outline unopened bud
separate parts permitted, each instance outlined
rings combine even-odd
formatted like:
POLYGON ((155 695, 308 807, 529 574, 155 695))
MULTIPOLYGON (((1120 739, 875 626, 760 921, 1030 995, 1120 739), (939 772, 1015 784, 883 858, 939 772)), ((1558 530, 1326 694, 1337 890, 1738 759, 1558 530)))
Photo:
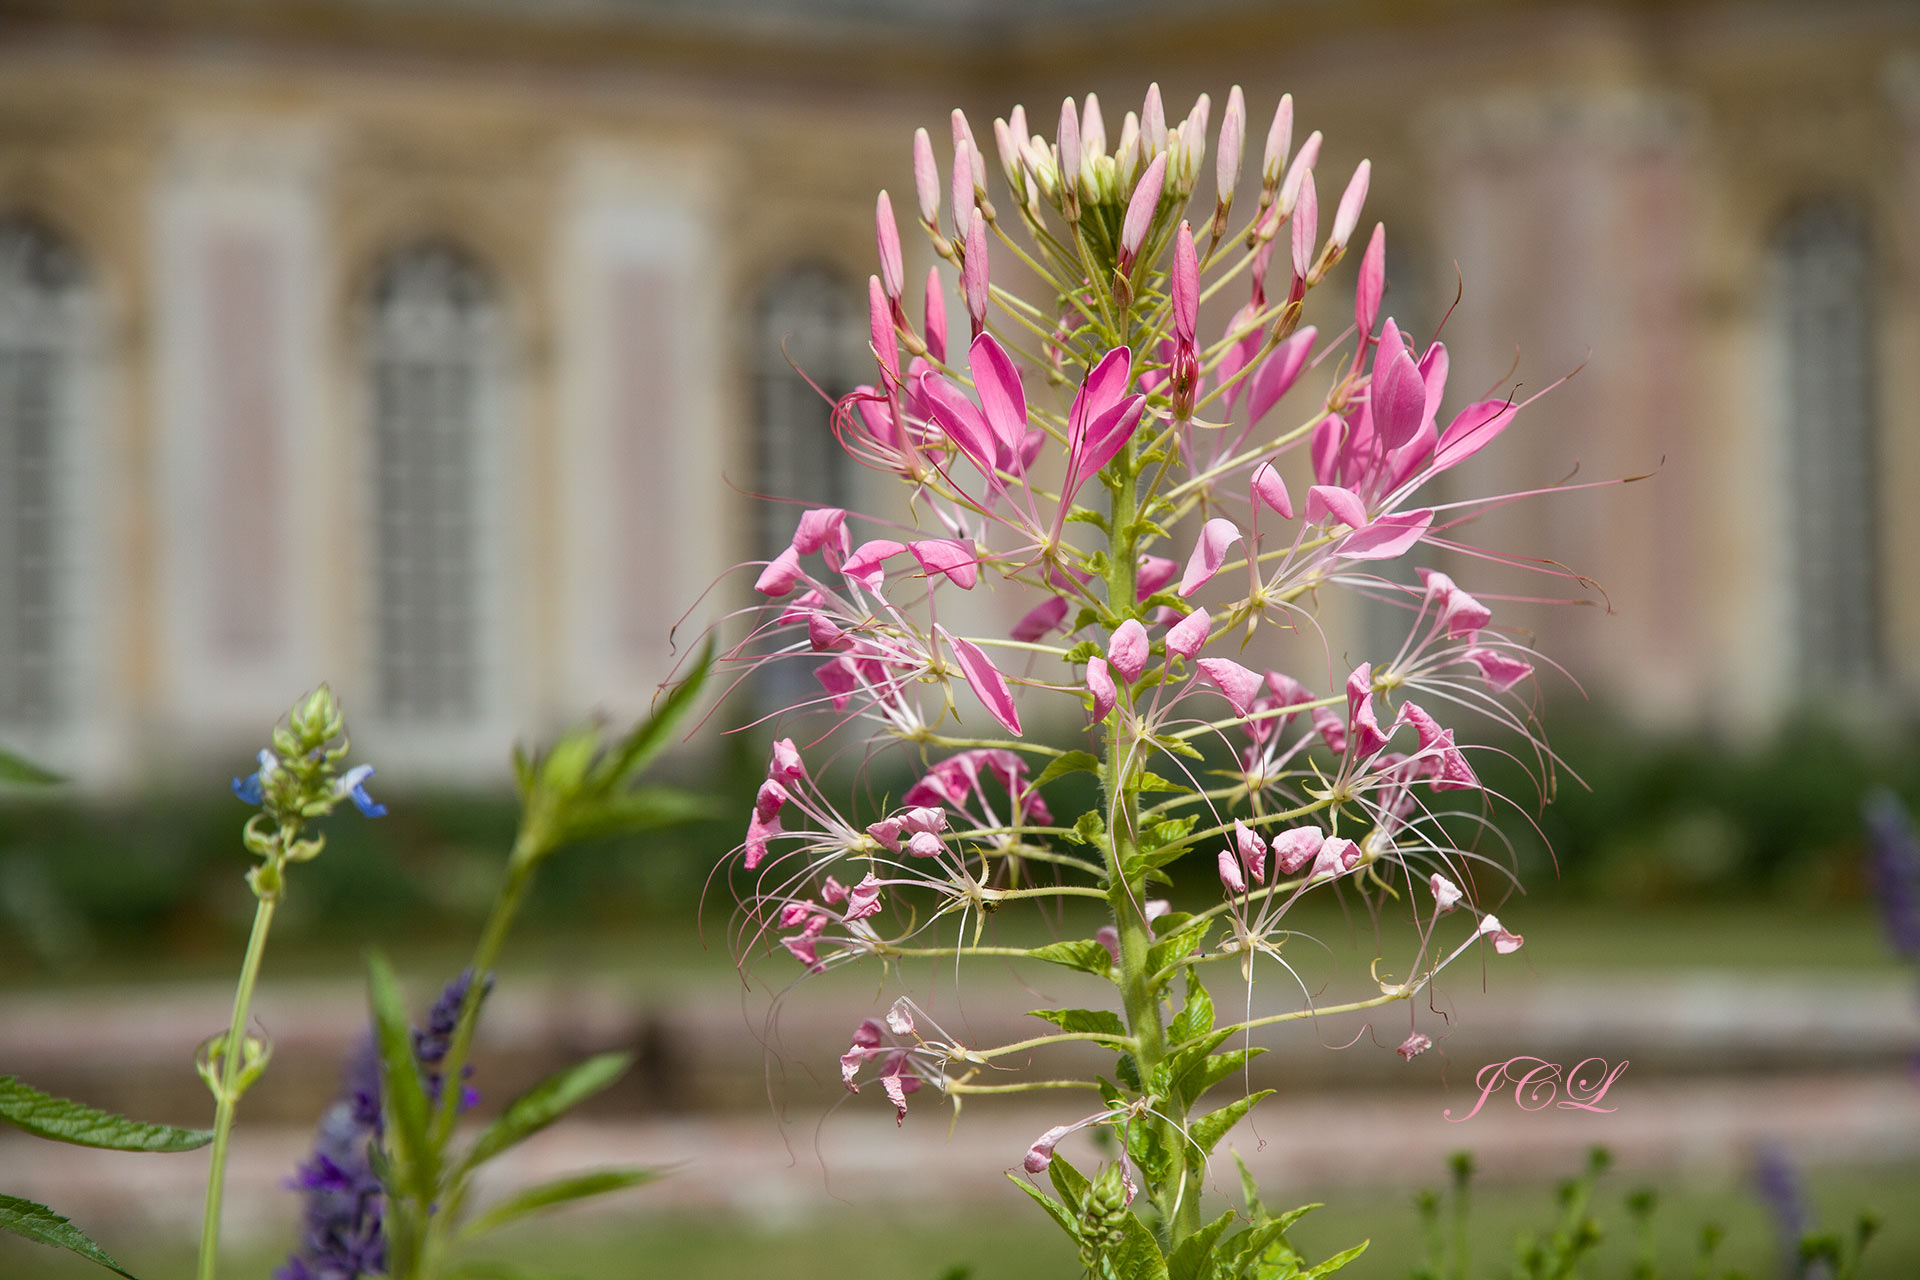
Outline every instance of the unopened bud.
POLYGON ((1237 84, 1230 91, 1219 134, 1216 176, 1218 199, 1221 209, 1230 208, 1239 177, 1245 136, 1245 107, 1243 93, 1237 84))
POLYGON ((1293 103, 1289 93, 1280 98, 1266 141, 1262 167, 1263 201, 1271 201, 1282 180, 1291 146, 1293 123, 1293 103))
POLYGON ((1318 238, 1318 218, 1317 199, 1312 175, 1310 171, 1303 174, 1292 216, 1291 236, 1292 262, 1296 278, 1306 280, 1313 268, 1318 238))
POLYGON ((1106 154, 1106 136, 1103 116, 1096 93, 1088 93, 1083 106, 1080 135, 1083 160, 1090 156, 1100 156, 1106 154))
POLYGON ((927 351, 936 362, 944 362, 946 353, 947 319, 942 281, 937 267, 929 267, 925 293, 923 326, 927 351))
POLYGON ((989 291, 989 271, 988 252, 983 219, 974 219, 968 234, 962 272, 963 287, 968 311, 972 324, 972 336, 977 338, 984 329, 989 291))
POLYGON ((1164 152, 1168 143, 1168 132, 1161 93, 1157 83, 1152 83, 1147 91, 1141 114, 1141 129, 1143 139, 1150 153, 1164 152))
POLYGON ((1296 205, 1301 183, 1316 163, 1323 136, 1316 130, 1306 139, 1288 170, 1280 191, 1277 205, 1281 218, 1290 215, 1296 205))
POLYGON ((974 211, 975 184, 973 178, 973 160, 971 144, 965 137, 956 137, 954 158, 951 174, 952 218, 956 240, 965 242, 974 211))
POLYGON ((913 166, 916 190, 922 221, 930 228, 937 227, 940 201, 939 188, 939 176, 928 133, 923 127, 915 130, 913 145, 913 166))
POLYGON ((1357 167, 1338 205, 1330 236, 1330 244, 1338 251, 1344 251, 1358 222, 1368 190, 1370 178, 1370 160, 1363 159, 1357 167))
POLYGON ((883 372, 884 381, 889 383, 897 377, 899 362, 898 340, 891 307, 878 276, 870 276, 869 292, 870 310, 870 338, 874 352, 883 372))
POLYGON ((1163 192, 1168 162, 1168 155, 1162 154, 1154 158, 1134 190, 1124 218, 1120 240, 1118 269, 1124 275, 1129 274, 1152 226, 1163 192))
POLYGON ((1141 172, 1140 135, 1138 120, 1133 112, 1128 112, 1125 116, 1113 158, 1116 184, 1119 190, 1127 190, 1134 186, 1141 172))
POLYGON ((1061 193, 1069 218, 1077 218, 1078 202, 1078 185, 1082 157, 1078 115, 1073 100, 1070 96, 1063 103, 1059 124, 1057 146, 1061 193))
POLYGON ((876 232, 881 280, 883 291, 889 300, 897 305, 904 287, 902 253, 898 230, 888 193, 883 189, 878 196, 876 204, 876 232))
POLYGON ((1192 349, 1197 339, 1198 273, 1197 253, 1189 224, 1183 221, 1176 234, 1170 289, 1175 332, 1179 345, 1192 349))

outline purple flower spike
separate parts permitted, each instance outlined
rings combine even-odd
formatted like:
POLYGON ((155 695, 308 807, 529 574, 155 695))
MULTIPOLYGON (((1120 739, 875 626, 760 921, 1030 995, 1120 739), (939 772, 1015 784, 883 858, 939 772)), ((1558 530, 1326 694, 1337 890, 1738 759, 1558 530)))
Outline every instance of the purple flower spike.
POLYGON ((1881 902, 1890 944, 1898 955, 1911 959, 1920 959, 1920 840, 1902 803, 1892 792, 1882 789, 1869 796, 1863 813, 1869 840, 1869 859, 1874 882, 1881 902))

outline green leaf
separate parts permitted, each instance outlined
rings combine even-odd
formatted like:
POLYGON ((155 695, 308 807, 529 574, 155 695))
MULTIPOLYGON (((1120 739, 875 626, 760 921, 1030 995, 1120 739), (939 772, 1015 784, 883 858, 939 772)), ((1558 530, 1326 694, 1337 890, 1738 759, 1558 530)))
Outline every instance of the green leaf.
POLYGON ((47 770, 11 752, 0 748, 0 781, 28 785, 49 785, 61 783, 65 780, 62 776, 47 770))
POLYGON ((65 1218, 42 1204, 18 1197, 0 1195, 0 1229, 35 1242, 70 1251, 131 1280, 138 1280, 109 1256, 105 1251, 65 1218))
POLYGON ((1075 1218, 1063 1205, 1012 1172, 1005 1175, 1017 1186, 1035 1200, 1056 1222, 1067 1235, 1077 1243, 1080 1238, 1079 1226, 1075 1218))
POLYGON ((497 1203, 462 1227, 458 1238, 472 1239, 528 1216, 588 1198, 645 1184, 662 1176, 658 1170, 633 1167, 598 1170, 571 1175, 530 1187, 497 1203))
POLYGON ((689 672, 654 709, 594 770, 594 781, 603 785, 622 786, 650 764, 665 747, 699 698, 713 666, 715 651, 714 642, 709 638, 689 672))
POLYGON ((1187 998, 1182 1011, 1172 1020, 1167 1033, 1170 1044, 1179 1044, 1213 1030, 1215 1017, 1214 1007, 1209 995, 1196 972, 1189 969, 1186 976, 1187 998))
POLYGON ((1089 1180, 1063 1157, 1055 1155, 1048 1167, 1050 1179, 1064 1204, 1076 1214, 1081 1212, 1089 1187, 1089 1180))
POLYGON ((1112 956, 1100 942, 1090 939, 1058 941, 1033 949, 1025 953, 1032 958, 1101 976, 1107 976, 1112 971, 1112 956))
MULTIPOLYGON (((1140 792, 1145 793, 1195 794, 1193 787, 1165 778, 1148 769, 1142 769, 1140 776, 1140 792)), ((1190 831, 1193 819, 1187 818, 1187 826, 1190 831)))
POLYGON ((1190 922, 1178 912, 1161 920, 1163 938, 1149 950, 1148 973, 1156 974, 1188 956, 1201 946, 1213 922, 1212 918, 1203 918, 1190 922), (1170 927, 1174 932, 1163 933, 1170 927))
MULTIPOLYGON (((1081 665, 1093 657, 1101 655, 1103 651, 1099 644, 1090 640, 1082 640, 1071 647, 1065 656, 1065 661, 1072 665, 1081 665)), ((1090 625, 1098 620, 1096 616, 1082 625, 1090 625)))
POLYGON ((1072 750, 1054 758, 1033 781, 1033 786, 1040 786, 1062 776, 1077 772, 1098 773, 1100 764, 1098 758, 1084 750, 1072 750))
POLYGON ((460 1166, 464 1174, 545 1127, 579 1103, 610 1086, 630 1066, 633 1055, 624 1051, 597 1055, 547 1078, 512 1102, 500 1116, 481 1133, 460 1166))
POLYGON ((1272 1094, 1274 1090, 1261 1090, 1230 1103, 1191 1123, 1188 1130, 1189 1137, 1202 1153, 1209 1155, 1230 1129, 1264 1098, 1272 1094))
POLYGON ((1169 1280, 1201 1280, 1206 1262, 1219 1238, 1234 1221, 1236 1214, 1231 1209, 1214 1221, 1201 1228, 1181 1243, 1167 1259, 1169 1280))
POLYGON ((1171 1084, 1184 1098, 1197 1099, 1221 1080, 1241 1069, 1248 1060, 1267 1051, 1264 1047, 1254 1046, 1221 1053, 1214 1053, 1185 1068, 1179 1076, 1171 1080, 1171 1084))
POLYGON ((1096 810, 1087 810, 1081 814, 1073 829, 1072 836, 1078 843, 1090 845, 1101 845, 1106 835, 1106 827, 1101 814, 1096 810))
POLYGON ((368 953, 369 991, 387 1120, 386 1131, 391 1141, 394 1180, 423 1203, 431 1201, 438 1172, 436 1154, 431 1150, 428 1135, 429 1107, 415 1057, 411 1026, 395 976, 382 954, 376 950, 368 953))
POLYGON ((1114 1280, 1168 1280, 1169 1273, 1168 1264, 1151 1230, 1135 1215, 1127 1214, 1123 1221, 1121 1244, 1107 1255, 1106 1261, 1114 1280))
POLYGON ((1066 522, 1075 522, 1091 524, 1098 528, 1104 533, 1107 529, 1107 521, 1103 513, 1090 509, 1077 507, 1066 517, 1066 522))
POLYGON ((1258 1193, 1257 1183, 1241 1155, 1236 1150, 1232 1153, 1239 1170, 1246 1214, 1256 1221, 1265 1218, 1266 1212, 1258 1193))
POLYGON ((630 792, 617 793, 604 801, 581 801, 577 810, 568 813, 561 842, 568 843, 593 837, 650 830, 713 816, 715 811, 709 801, 675 788, 647 787, 630 792))
POLYGON ((1315 1280, 1342 1269, 1363 1254, 1370 1245, 1370 1238, 1316 1265, 1302 1275, 1301 1280, 1315 1280))
POLYGON ((1043 1009, 1029 1011, 1029 1015, 1053 1023, 1064 1031, 1076 1033, 1097 1033, 1125 1037, 1127 1032, 1118 1014, 1105 1010, 1071 1009, 1043 1009))
POLYGON ((212 1140, 213 1132, 140 1122, 41 1092, 11 1076, 0 1076, 0 1120, 41 1138, 88 1147, 145 1152, 183 1152, 204 1146, 212 1140))

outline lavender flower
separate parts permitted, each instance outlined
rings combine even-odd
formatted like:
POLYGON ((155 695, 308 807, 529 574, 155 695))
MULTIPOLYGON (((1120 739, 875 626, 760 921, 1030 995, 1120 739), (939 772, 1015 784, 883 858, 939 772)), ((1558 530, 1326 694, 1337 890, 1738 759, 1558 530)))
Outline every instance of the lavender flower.
MULTIPOLYGON (((474 976, 470 969, 464 971, 451 981, 429 1011, 425 1029, 414 1032, 414 1053, 424 1072, 427 1091, 430 1098, 437 1103, 440 1097, 443 1081, 439 1067, 449 1052, 461 1009, 474 976)), ((464 1112, 477 1105, 480 1099, 478 1092, 464 1084, 458 1110, 464 1112)), ((492 980, 490 975, 482 982, 481 1001, 491 992, 492 980)), ((469 1063, 462 1071, 463 1083, 473 1070, 469 1063)))
POLYGON ((1890 791, 1881 788, 1870 795, 1864 806, 1863 816, 1869 839, 1869 865, 1880 898, 1890 943, 1897 954, 1910 959, 1920 959, 1920 841, 1900 800, 1890 791))

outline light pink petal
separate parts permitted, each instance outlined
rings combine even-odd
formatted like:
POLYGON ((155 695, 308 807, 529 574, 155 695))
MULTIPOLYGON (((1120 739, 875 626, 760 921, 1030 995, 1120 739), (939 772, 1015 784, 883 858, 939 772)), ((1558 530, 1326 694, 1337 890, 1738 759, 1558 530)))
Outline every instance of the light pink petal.
POLYGON ((899 354, 898 337, 893 321, 891 304, 887 298, 878 276, 869 276, 870 337, 874 353, 881 368, 889 379, 896 375, 899 367, 899 354))
POLYGON ((1478 929, 1478 935, 1490 938, 1497 954, 1510 954, 1522 948, 1524 938, 1504 928, 1496 916, 1489 914, 1481 919, 1478 929))
POLYGON ((842 568, 843 574, 869 591, 876 592, 881 590, 884 580, 883 561, 908 549, 903 543, 887 539, 875 539, 862 544, 849 555, 842 568))
MULTIPOLYGON (((844 918, 850 922, 872 917, 880 911, 880 886, 874 874, 870 871, 854 888, 848 891, 848 903, 844 918)), ((891 1013, 888 1020, 890 1025, 893 1020, 891 1013)))
POLYGON ((1452 911, 1464 896, 1460 887, 1443 874, 1433 873, 1429 880, 1430 889, 1434 897, 1437 911, 1443 913, 1452 911))
POLYGON ((1231 519, 1216 516, 1205 523, 1177 590, 1182 597, 1188 596, 1216 575, 1225 562, 1227 549, 1241 541, 1242 533, 1231 519))
POLYGON ((1163 191, 1167 165, 1167 153, 1163 152, 1156 156, 1140 179, 1131 196, 1122 225, 1120 247, 1124 270, 1129 269, 1140 251, 1153 221, 1163 191))
POLYGON ((1370 337, 1377 318, 1385 287, 1385 225, 1377 222, 1360 264, 1355 299, 1356 332, 1370 337))
POLYGON ((929 224, 937 224, 940 199, 940 184, 938 170, 929 135, 924 128, 916 129, 913 141, 913 168, 917 195, 922 219, 929 224))
POLYGON ((1246 884, 1239 861, 1232 849, 1222 848, 1219 852, 1217 862, 1219 876, 1224 887, 1232 894, 1243 894, 1246 890, 1246 884))
POLYGON ((1263 154, 1262 173, 1263 185, 1270 188, 1279 184, 1286 168, 1293 127, 1293 104, 1290 94, 1282 95, 1267 137, 1263 154))
POLYGON ((1173 580, 1179 569, 1176 562, 1168 558, 1144 554, 1140 559, 1136 575, 1136 587, 1137 599, 1144 600, 1158 592, 1173 580))
POLYGON ((1255 503, 1263 503, 1287 520, 1294 516, 1294 505, 1284 481, 1270 461, 1264 461, 1255 468, 1251 478, 1251 497, 1255 503))
POLYGON ((781 833, 783 828, 776 811, 764 818, 757 810, 750 818, 744 845, 744 866, 749 871, 756 869, 768 852, 768 842, 771 837, 781 833))
POLYGON ((1293 269, 1296 278, 1305 279, 1312 269, 1316 255, 1318 232, 1318 208, 1314 180, 1310 170, 1302 174, 1291 226, 1291 244, 1293 269))
POLYGON ((924 338, 930 359, 945 363, 947 340, 947 315, 943 284, 937 267, 929 267, 924 306, 924 338))
POLYGON ((1166 647, 1169 652, 1191 660, 1206 643, 1210 629, 1210 615, 1208 609, 1200 608, 1194 610, 1168 631, 1165 638, 1166 647))
POLYGON ((1332 485, 1338 480, 1338 467, 1347 431, 1347 424, 1341 416, 1329 412, 1316 424, 1311 437, 1310 454, 1315 479, 1322 485, 1332 485))
POLYGON ((1508 400, 1489 400, 1473 403, 1460 411, 1441 434, 1434 458, 1435 473, 1446 470, 1470 458, 1497 438, 1513 421, 1515 406, 1508 400))
POLYGON ((1069 97, 1063 101, 1057 136, 1058 161, 1063 188, 1070 191, 1077 185, 1081 166, 1080 120, 1073 99, 1069 97))
POLYGON ((1337 755, 1344 754, 1348 739, 1346 723, 1328 707, 1315 707, 1310 715, 1313 725, 1330 751, 1337 755))
POLYGON ((917 383, 920 396, 934 422, 946 435, 977 467, 996 490, 1003 483, 997 478, 998 441, 980 410, 951 383, 939 374, 930 371, 922 374, 917 383))
POLYGON ((1351 535, 1340 545, 1338 553, 1343 558, 1357 560, 1383 560, 1398 557, 1416 545, 1431 527, 1434 516, 1432 508, 1383 516, 1351 535))
POLYGON ((1250 377, 1249 400, 1250 422, 1257 425, 1294 384, 1310 359, 1317 331, 1312 325, 1297 331, 1273 350, 1250 377))
POLYGON ((850 545, 850 536, 846 527, 846 512, 838 508, 814 508, 803 513, 791 543, 793 549, 801 555, 810 554, 826 548, 836 548, 844 556, 850 545))
POLYGON ((938 629, 951 647, 969 685, 985 706, 990 715, 1016 737, 1022 734, 1020 718, 1007 682, 981 649, 970 641, 953 635, 943 627, 938 629))
POLYGON ((969 241, 972 228, 975 198, 971 139, 961 133, 961 124, 955 123, 954 157, 950 178, 951 214, 956 238, 969 241))
POLYGON ((890 301, 897 302, 903 292, 904 275, 899 234, 888 193, 884 190, 879 193, 876 204, 876 236, 883 291, 890 301))
POLYGON ((1189 224, 1183 220, 1177 232, 1170 285, 1175 334, 1180 343, 1190 348, 1195 344, 1197 336, 1198 272, 1197 252, 1189 224))
POLYGON ((1127 445, 1137 430, 1146 410, 1147 402, 1145 395, 1134 395, 1110 407, 1090 423, 1082 448, 1077 452, 1062 500, 1068 503, 1084 484, 1095 475, 1127 445))
POLYGON ((1447 745, 1440 756, 1440 769, 1438 775, 1432 779, 1431 785, 1435 791, 1478 789, 1482 785, 1461 751, 1453 745, 1451 731, 1447 731, 1447 745))
POLYGON ((1201 674, 1217 686, 1238 714, 1246 715, 1264 683, 1261 675, 1229 659, 1217 658, 1198 659, 1196 664, 1201 674))
POLYGON ((1498 649, 1481 647, 1468 650, 1464 656, 1479 667, 1488 685, 1496 691, 1506 691, 1533 673, 1533 666, 1498 649))
POLYGON ((1443 343, 1433 342, 1423 354, 1418 363, 1425 390, 1424 416, 1429 420, 1435 418, 1444 395, 1450 364, 1450 357, 1443 343))
POLYGON ((789 593, 800 577, 798 553, 790 546, 769 563, 755 581, 754 590, 773 599, 789 593))
POLYGON ((1095 655, 1088 660, 1086 678, 1087 687, 1094 697, 1094 719, 1104 720, 1117 701, 1117 690, 1112 678, 1107 660, 1095 655))
POLYGON ((1370 160, 1363 159, 1357 167, 1338 205, 1330 234, 1330 243, 1343 251, 1358 223, 1370 182, 1370 160))
POLYGON ((908 1110, 906 1102, 907 1094, 918 1090, 920 1083, 919 1078, 901 1075, 897 1063, 879 1078, 884 1091, 896 1109, 896 1127, 902 1126, 908 1110))
POLYGON ((1234 825, 1236 851, 1241 862, 1250 877, 1256 882, 1264 880, 1268 850, 1267 844, 1257 832, 1246 826, 1243 821, 1236 819, 1234 825))
POLYGON ((1276 204, 1276 209, 1281 216, 1287 215, 1295 209, 1304 184, 1317 161, 1323 138, 1320 130, 1315 130, 1304 141, 1287 169, 1276 204))
POLYGON ((990 334, 982 334, 973 343, 970 354, 970 366, 985 419, 1001 446, 1000 461, 1004 464, 1012 459, 1027 434, 1027 404, 1023 387, 1012 359, 998 341, 990 334))
POLYGON ((1311 523, 1320 523, 1330 517, 1357 530, 1365 527, 1368 523, 1364 502, 1354 493, 1343 487, 1323 484, 1310 487, 1306 507, 1306 519, 1311 523))
MULTIPOLYGON (((911 1011, 911 1007, 903 996, 896 1000, 887 1013, 885 1019, 888 1029, 898 1036, 911 1036, 915 1034, 916 1027, 911 1011)), ((867 879, 872 880, 872 872, 867 879)))
POLYGON ((939 857, 944 851, 944 845, 939 836, 933 832, 924 830, 914 832, 906 842, 906 851, 913 856, 927 858, 939 857))
POLYGON ((783 738, 775 741, 772 745, 768 777, 780 782, 789 788, 806 779, 806 769, 792 738, 783 738))
POLYGON ((821 891, 821 900, 830 905, 836 905, 846 900, 849 891, 832 876, 828 876, 823 883, 821 891))
POLYGON ((911 542, 906 547, 927 574, 942 573, 963 589, 972 589, 977 583, 979 561, 974 546, 955 539, 936 539, 911 542))
POLYGON ((1446 575, 1437 571, 1421 569, 1420 573, 1426 586, 1425 604, 1437 610, 1436 618, 1445 628, 1450 638, 1459 639, 1468 637, 1490 624, 1491 610, 1462 590, 1446 575))
POLYGON ((1417 433, 1425 415, 1426 385, 1414 360, 1407 350, 1393 321, 1389 319, 1383 328, 1374 362, 1369 401, 1374 429, 1388 450, 1398 449, 1417 433))
POLYGON ((1270 847, 1280 874, 1294 875, 1315 858, 1324 842, 1324 834, 1318 827, 1307 826, 1288 829, 1273 840, 1270 847))
POLYGON ((1107 663, 1128 685, 1138 680, 1149 658, 1150 642, 1144 626, 1136 619, 1127 619, 1112 633, 1107 650, 1107 663))
POLYGON ((990 293, 990 258, 986 240, 984 219, 974 219, 965 240, 965 250, 962 260, 962 290, 973 331, 977 337, 984 328, 990 293))
POLYGON ((1054 631, 1064 622, 1070 609, 1069 603, 1064 597, 1054 596, 1043 601, 1025 614, 1016 624, 1011 633, 1011 638, 1030 643, 1038 640, 1054 631))

